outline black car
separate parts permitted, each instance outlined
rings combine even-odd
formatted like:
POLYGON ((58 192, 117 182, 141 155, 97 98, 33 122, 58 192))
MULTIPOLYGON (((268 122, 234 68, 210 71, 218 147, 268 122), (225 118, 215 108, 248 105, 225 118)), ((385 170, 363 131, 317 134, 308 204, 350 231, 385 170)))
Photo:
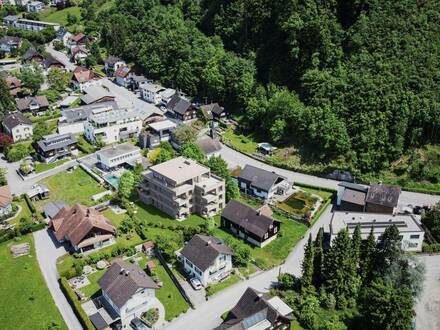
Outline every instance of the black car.
POLYGON ((134 318, 130 323, 131 327, 135 330, 146 330, 150 329, 143 321, 138 318, 134 318))

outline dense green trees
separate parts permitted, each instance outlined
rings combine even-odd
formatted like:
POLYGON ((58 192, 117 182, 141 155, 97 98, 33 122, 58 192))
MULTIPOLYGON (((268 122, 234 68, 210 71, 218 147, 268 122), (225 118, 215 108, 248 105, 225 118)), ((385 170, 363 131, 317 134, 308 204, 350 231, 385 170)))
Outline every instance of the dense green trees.
POLYGON ((422 222, 429 230, 436 240, 440 241, 440 203, 437 203, 437 204, 424 214, 422 218, 422 222))
POLYGON ((30 66, 22 67, 20 71, 19 77, 22 81, 22 85, 33 95, 39 90, 41 86, 44 82, 44 76, 41 67, 34 65, 35 66, 30 66))
POLYGON ((0 77, 0 120, 1 120, 10 112, 11 112, 15 110, 15 103, 14 99, 9 92, 9 89, 3 77, 0 77))

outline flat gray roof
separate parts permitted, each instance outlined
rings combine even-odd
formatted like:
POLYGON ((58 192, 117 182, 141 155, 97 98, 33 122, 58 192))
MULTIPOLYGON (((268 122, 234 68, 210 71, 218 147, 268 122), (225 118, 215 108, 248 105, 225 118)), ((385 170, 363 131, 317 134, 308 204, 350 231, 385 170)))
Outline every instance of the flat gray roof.
POLYGON ((162 163, 151 167, 150 166, 150 170, 159 174, 177 183, 177 184, 182 183, 188 180, 206 173, 211 171, 206 167, 197 163, 196 161, 183 157, 178 157, 162 163))
POLYGON ((103 123, 113 122, 131 119, 141 119, 138 112, 137 112, 133 110, 123 109, 125 110, 114 110, 98 113, 91 114, 89 118, 93 121, 99 124, 105 124, 103 123))
POLYGON ((176 128, 177 125, 173 122, 167 119, 162 121, 151 123, 150 122, 149 127, 156 131, 160 131, 166 129, 176 128))
POLYGON ((129 143, 123 143, 125 144, 120 144, 109 147, 108 147, 97 152, 98 155, 101 155, 107 158, 111 158, 119 156, 125 154, 137 151, 140 151, 140 148, 133 145, 129 143))

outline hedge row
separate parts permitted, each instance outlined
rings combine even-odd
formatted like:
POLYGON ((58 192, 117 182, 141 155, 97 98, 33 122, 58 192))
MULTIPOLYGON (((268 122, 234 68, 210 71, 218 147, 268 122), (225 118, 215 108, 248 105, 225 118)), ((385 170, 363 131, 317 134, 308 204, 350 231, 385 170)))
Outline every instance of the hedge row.
POLYGON ((76 294, 71 288, 68 281, 65 277, 61 277, 60 282, 62 290, 67 298, 75 313, 83 327, 87 330, 94 330, 95 328, 83 309, 76 295, 76 294))
POLYGON ((35 214, 36 212, 36 208, 35 206, 27 194, 24 194, 24 197, 27 204, 32 214, 35 214))
POLYGON ((297 186, 305 188, 307 188, 324 191, 332 193, 337 193, 337 190, 330 188, 323 187, 307 184, 299 182, 295 182, 294 185, 297 186))
POLYGON ((440 252, 440 243, 430 244, 428 244, 424 243, 422 247, 422 252, 431 253, 433 253, 440 252))
POLYGON ((16 226, 16 228, 14 229, 4 229, 0 230, 0 243, 5 242, 14 238, 18 236, 23 235, 37 231, 42 229, 45 228, 45 223, 41 222, 37 223, 35 223, 30 226, 25 227, 20 229, 20 225, 16 226))

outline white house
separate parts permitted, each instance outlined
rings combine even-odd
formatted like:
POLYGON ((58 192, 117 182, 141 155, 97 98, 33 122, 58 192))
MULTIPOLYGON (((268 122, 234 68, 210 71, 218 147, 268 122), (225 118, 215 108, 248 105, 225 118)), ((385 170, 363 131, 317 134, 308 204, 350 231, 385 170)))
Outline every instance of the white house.
POLYGON ((132 70, 128 67, 126 66, 121 66, 116 70, 114 74, 115 76, 115 80, 116 84, 117 84, 124 87, 128 87, 130 80, 130 79, 133 74, 132 70))
POLYGON ((130 143, 125 143, 123 144, 114 145, 110 147, 102 149, 96 153, 97 158, 101 167, 106 170, 110 170, 124 165, 126 164, 133 167, 142 161, 141 148, 134 146, 130 143))
POLYGON ((415 219, 413 215, 403 214, 391 215, 393 214, 384 214, 356 212, 338 212, 333 213, 330 225, 330 238, 332 242, 339 232, 344 229, 347 229, 350 235, 352 235, 357 225, 360 225, 362 239, 366 240, 372 229, 377 241, 389 226, 396 225, 402 238, 402 249, 406 251, 421 251, 424 237, 424 232, 418 220, 415 219))
POLYGON ((233 251, 220 239, 214 236, 196 235, 191 238, 191 239, 179 253, 178 258, 186 272, 192 277, 198 278, 204 287, 208 286, 209 284, 217 282, 229 276, 232 270, 232 259, 233 251))
POLYGON ((34 13, 38 12, 44 9, 44 3, 40 1, 32 1, 28 3, 27 2, 26 8, 27 12, 34 13))
POLYGON ((165 91, 165 88, 159 85, 151 83, 145 82, 139 86, 139 87, 142 99, 150 103, 157 105, 161 103, 162 103, 162 95, 161 93, 165 91))
POLYGON ((33 129, 31 120, 20 113, 12 113, 4 118, 2 123, 6 133, 11 136, 14 142, 25 140, 32 138, 33 134, 33 129))
POLYGON ((140 317, 145 312, 149 309, 157 306, 158 301, 155 295, 155 290, 159 288, 155 282, 138 266, 124 261, 117 258, 103 276, 99 279, 98 283, 101 288, 102 292, 101 302, 105 311, 100 310, 89 317, 94 324, 98 319, 101 321, 106 319, 109 324, 112 320, 107 317, 99 317, 101 313, 105 315, 115 315, 119 316, 122 328, 128 328, 131 320, 136 317, 140 317))
POLYGON ((86 139, 91 142, 96 142, 97 140, 101 140, 106 144, 114 143, 129 138, 137 138, 142 128, 142 122, 137 111, 126 109, 124 110, 116 110, 101 112, 97 111, 93 111, 92 115, 89 116, 87 121, 84 124, 84 131, 86 139))
POLYGON ((10 214, 12 211, 12 197, 10 189, 8 185, 7 185, 0 187, 0 216, 4 216, 10 214))
POLYGON ((84 67, 79 66, 78 65, 73 72, 72 81, 72 85, 74 89, 79 89, 82 93, 87 88, 91 86, 97 86, 102 84, 102 80, 94 74, 92 70, 89 69, 84 67))
POLYGON ((104 71, 105 71, 107 75, 111 76, 121 67, 126 66, 126 65, 125 61, 124 61, 118 57, 111 55, 104 60, 104 71))

